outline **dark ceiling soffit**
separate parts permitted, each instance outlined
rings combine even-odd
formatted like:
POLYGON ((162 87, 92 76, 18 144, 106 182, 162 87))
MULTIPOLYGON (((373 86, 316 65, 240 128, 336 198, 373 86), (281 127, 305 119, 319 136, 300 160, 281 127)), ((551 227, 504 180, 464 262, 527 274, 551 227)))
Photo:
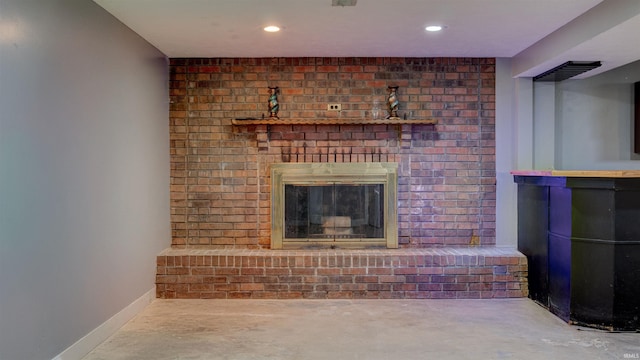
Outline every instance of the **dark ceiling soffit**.
POLYGON ((559 82, 565 80, 583 73, 601 66, 602 65, 600 61, 569 61, 565 63, 545 72, 533 77, 533 81, 559 82))

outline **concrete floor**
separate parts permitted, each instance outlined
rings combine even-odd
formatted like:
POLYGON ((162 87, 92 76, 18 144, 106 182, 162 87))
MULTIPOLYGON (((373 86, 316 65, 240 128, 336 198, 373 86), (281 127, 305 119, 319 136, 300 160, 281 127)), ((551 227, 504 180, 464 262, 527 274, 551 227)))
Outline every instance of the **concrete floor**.
POLYGON ((88 355, 84 360, 115 359, 315 359, 546 359, 613 359, 640 358, 640 333, 611 333, 568 325, 528 299, 487 300, 156 300, 140 314, 88 355))

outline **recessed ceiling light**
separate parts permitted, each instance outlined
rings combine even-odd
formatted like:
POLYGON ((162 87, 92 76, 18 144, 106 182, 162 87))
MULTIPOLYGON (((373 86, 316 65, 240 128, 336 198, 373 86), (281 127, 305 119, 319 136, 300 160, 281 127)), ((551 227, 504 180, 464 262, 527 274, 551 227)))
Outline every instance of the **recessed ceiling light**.
POLYGON ((425 29, 426 31, 433 32, 441 31, 443 28, 442 26, 434 25, 430 26, 427 26, 425 29))
POLYGON ((272 25, 264 28, 264 31, 269 32, 276 32, 280 31, 280 28, 277 26, 272 25))

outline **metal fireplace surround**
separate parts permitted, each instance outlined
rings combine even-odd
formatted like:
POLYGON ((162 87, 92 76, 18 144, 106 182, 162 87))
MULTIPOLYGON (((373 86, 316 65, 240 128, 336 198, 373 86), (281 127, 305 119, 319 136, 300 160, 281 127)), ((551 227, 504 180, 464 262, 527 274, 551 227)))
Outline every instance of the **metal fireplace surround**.
POLYGON ((272 208, 271 233, 271 249, 320 248, 398 248, 397 201, 397 174, 398 164, 389 162, 374 162, 370 163, 280 163, 271 165, 271 204, 272 208))

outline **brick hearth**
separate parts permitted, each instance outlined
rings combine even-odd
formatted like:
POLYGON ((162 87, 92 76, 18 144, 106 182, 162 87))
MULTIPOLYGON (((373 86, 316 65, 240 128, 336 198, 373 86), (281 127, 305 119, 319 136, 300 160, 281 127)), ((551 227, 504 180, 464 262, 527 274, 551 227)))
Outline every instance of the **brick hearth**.
POLYGON ((340 298, 491 298, 524 297, 528 295, 526 258, 514 249, 492 248, 437 248, 433 249, 363 250, 300 250, 290 251, 231 249, 167 249, 157 257, 157 297, 162 298, 258 298, 262 299, 303 298, 315 299, 340 298))

